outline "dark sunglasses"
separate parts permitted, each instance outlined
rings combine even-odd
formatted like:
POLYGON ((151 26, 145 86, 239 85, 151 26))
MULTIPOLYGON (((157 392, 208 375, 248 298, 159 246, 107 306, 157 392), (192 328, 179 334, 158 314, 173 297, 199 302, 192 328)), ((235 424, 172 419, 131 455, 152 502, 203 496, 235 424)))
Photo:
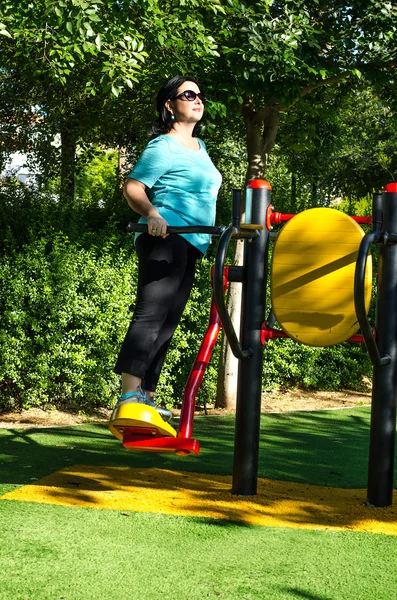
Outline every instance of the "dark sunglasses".
POLYGON ((204 94, 200 92, 201 93, 197 93, 192 90, 185 90, 185 91, 171 99, 174 100, 178 99, 182 100, 186 100, 190 102, 195 101, 197 97, 202 101, 200 102, 205 102, 206 99, 204 94))

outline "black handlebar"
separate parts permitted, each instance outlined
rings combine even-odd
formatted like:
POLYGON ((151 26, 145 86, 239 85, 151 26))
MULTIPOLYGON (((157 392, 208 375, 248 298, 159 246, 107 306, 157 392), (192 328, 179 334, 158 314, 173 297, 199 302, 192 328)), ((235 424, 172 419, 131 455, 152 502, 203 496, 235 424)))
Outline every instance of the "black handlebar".
POLYGON ((374 365, 383 366, 389 364, 391 359, 390 355, 381 356, 368 320, 365 304, 365 296, 364 292, 365 286, 365 275, 367 259, 371 245, 380 241, 381 237, 381 233, 377 230, 368 233, 363 237, 359 249, 356 264, 354 283, 354 297, 356 314, 371 360, 374 365))
MULTIPOLYGON (((226 228, 226 226, 220 226, 167 226, 167 234, 174 234, 183 233, 187 234, 192 233, 198 233, 209 234, 215 236, 220 236, 226 228)), ((130 233, 136 232, 143 233, 148 233, 148 228, 147 224, 129 222, 127 225, 127 231, 130 233)))
POLYGON ((213 282, 214 300, 224 331, 233 353, 236 358, 241 359, 250 358, 253 353, 251 349, 243 349, 238 339, 225 304, 225 298, 223 284, 225 257, 226 258, 228 247, 231 239, 239 235, 239 228, 230 225, 223 233, 219 241, 215 261, 213 282))

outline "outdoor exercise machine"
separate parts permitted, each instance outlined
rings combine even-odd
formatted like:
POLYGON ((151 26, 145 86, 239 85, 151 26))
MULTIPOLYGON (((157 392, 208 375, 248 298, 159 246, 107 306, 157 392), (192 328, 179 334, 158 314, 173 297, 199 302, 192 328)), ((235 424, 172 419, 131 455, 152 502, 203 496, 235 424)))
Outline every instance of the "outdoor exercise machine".
MULTIPOLYGON (((184 456, 191 454, 200 454, 200 445, 197 439, 192 438, 194 414, 197 393, 209 362, 221 328, 221 321, 212 295, 209 323, 186 385, 183 399, 178 431, 170 424, 164 421, 155 408, 143 404, 129 403, 120 406, 113 413, 109 424, 109 428, 113 435, 121 441, 127 450, 142 450, 151 452, 174 453, 184 456)), ((207 233, 216 238, 222 235, 226 227, 185 226, 187 227, 167 227, 167 234, 188 233, 207 233)), ((258 232, 250 227, 245 227, 239 233, 239 239, 251 239, 258 236, 258 232)), ((127 228, 128 232, 147 232, 147 225, 129 223, 127 228)), ((221 285, 225 293, 227 287, 227 279, 223 276, 221 285)), ((241 208, 234 200, 233 211, 237 213, 241 208)))
MULTIPOLYGON (((390 184, 379 194, 374 194, 372 217, 351 217, 330 208, 313 208, 293 216, 274 212, 271 203, 271 186, 265 180, 255 180, 247 186, 245 223, 240 222, 241 191, 234 189, 231 226, 218 228, 169 228, 168 233, 205 232, 220 237, 213 272, 213 295, 209 325, 186 386, 178 431, 161 419, 156 410, 139 404, 121 406, 113 415, 109 427, 128 449, 175 453, 185 455, 199 452, 199 442, 191 438, 196 394, 222 325, 234 355, 239 359, 232 494, 253 495, 257 492, 262 375, 264 348, 268 340, 285 337, 313 346, 330 346, 343 341, 365 342, 374 367, 373 378, 367 501, 372 506, 383 507, 392 504, 396 420, 397 368, 397 183, 390 184), (237 335, 225 306, 225 291, 230 281, 241 282, 242 288, 241 331, 237 335), (371 262, 370 251, 372 244, 379 244, 379 264, 377 280, 377 301, 375 331, 371 329, 367 317, 371 292, 371 262), (241 267, 224 267, 230 241, 244 239, 244 259, 241 267), (270 277, 268 277, 268 252, 270 239, 275 237, 270 277), (271 232, 272 224, 285 223, 277 237, 271 232), (266 307, 266 287, 270 285, 271 307, 266 307), (371 231, 365 235, 359 224, 371 225, 371 231), (273 328, 276 320, 281 329, 273 328), (362 334, 355 334, 359 326, 362 334)), ((145 231, 145 225, 130 225, 130 231, 145 231)))

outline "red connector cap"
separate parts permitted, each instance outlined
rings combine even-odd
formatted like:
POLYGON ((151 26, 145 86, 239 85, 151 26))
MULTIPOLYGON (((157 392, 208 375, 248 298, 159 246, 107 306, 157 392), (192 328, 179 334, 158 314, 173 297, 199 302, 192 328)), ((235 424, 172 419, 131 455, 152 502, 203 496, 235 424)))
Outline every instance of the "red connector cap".
POLYGON ((251 188, 256 189, 261 188, 265 188, 269 190, 272 190, 272 185, 271 187, 270 183, 265 180, 261 179, 255 179, 248 183, 247 188, 251 188))
POLYGON ((397 182, 394 182, 387 184, 382 191, 389 192, 397 192, 397 182))

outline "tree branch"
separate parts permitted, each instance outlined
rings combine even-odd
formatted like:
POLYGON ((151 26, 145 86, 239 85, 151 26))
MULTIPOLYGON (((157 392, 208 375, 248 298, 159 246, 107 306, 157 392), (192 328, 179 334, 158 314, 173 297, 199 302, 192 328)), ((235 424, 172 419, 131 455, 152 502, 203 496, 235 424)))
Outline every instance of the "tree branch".
POLYGON ((274 99, 270 99, 265 107, 264 107, 256 114, 255 119, 255 123, 259 125, 260 124, 273 113, 279 112, 280 108, 280 106, 274 99))
POLYGON ((253 105, 253 100, 251 96, 248 96, 244 91, 242 94, 243 101, 242 112, 245 121, 250 120, 254 118, 256 114, 256 111, 253 105))
POLYGON ((320 87, 329 85, 333 85, 337 83, 343 79, 351 75, 351 71, 344 71, 338 75, 332 76, 316 82, 311 83, 306 86, 300 91, 299 96, 293 103, 297 101, 300 98, 310 93, 316 89, 320 87))

